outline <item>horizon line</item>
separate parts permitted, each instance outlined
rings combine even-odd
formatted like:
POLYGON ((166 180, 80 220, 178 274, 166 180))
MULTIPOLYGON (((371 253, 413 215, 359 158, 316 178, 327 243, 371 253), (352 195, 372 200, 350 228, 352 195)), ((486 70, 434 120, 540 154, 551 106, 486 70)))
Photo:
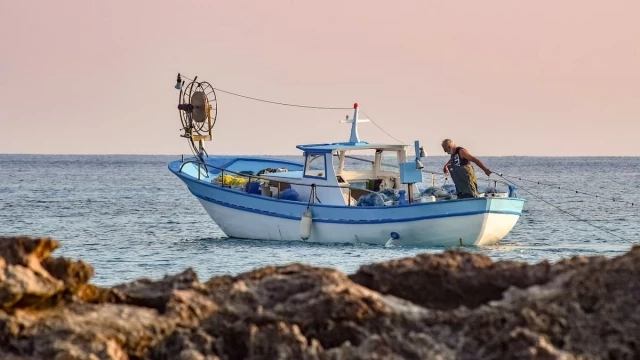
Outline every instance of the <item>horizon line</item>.
MULTIPOLYGON (((5 156, 9 155, 18 156, 97 156, 178 156, 193 156, 193 154, 157 154, 141 153, 137 154, 133 153, 59 153, 48 153, 44 154, 40 153, 0 153, 0 156, 5 156)), ((476 157, 486 158, 509 157, 529 157, 552 158, 638 158, 640 155, 476 155, 476 157)), ((210 154, 210 157, 218 156, 231 157, 257 157, 292 156, 304 156, 301 154, 210 154)), ((423 158, 436 157, 448 157, 448 155, 428 155, 423 158)), ((362 154, 361 156, 374 156, 362 154)), ((407 159, 411 157, 411 155, 407 155, 407 159)))

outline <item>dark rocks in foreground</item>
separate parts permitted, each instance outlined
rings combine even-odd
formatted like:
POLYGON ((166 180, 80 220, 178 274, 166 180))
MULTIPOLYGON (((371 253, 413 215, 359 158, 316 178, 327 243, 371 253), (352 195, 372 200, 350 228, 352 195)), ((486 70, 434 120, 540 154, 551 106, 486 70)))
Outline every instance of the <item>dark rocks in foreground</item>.
POLYGON ((437 255, 425 255, 364 266, 355 274, 347 276, 335 270, 296 264, 264 268, 236 276, 219 276, 202 283, 191 269, 158 281, 143 279, 109 288, 102 288, 89 284, 94 269, 84 262, 49 256, 60 245, 52 239, 0 238, 0 359, 423 359, 638 359, 640 355, 640 248, 636 246, 623 256, 609 259, 602 257, 574 258, 553 264, 546 262, 532 265, 510 261, 492 262, 487 256, 454 250, 437 255))

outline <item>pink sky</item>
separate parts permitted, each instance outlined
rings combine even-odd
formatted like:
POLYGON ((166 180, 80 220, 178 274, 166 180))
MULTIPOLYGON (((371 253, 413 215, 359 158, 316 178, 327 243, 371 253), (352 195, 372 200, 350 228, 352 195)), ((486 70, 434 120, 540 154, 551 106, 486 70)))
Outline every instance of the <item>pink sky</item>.
MULTIPOLYGON (((268 100, 312 105, 349 107, 356 103, 387 132, 409 144, 420 139, 428 154, 443 155, 440 140, 449 136, 476 155, 597 155, 640 156, 640 37, 640 1, 406 1, 400 2, 364 1, 60 1, 0 1, 0 42, 2 46, 0 73, 0 153, 85 154, 189 154, 186 141, 180 137, 175 80, 177 72, 211 82, 215 87, 268 100)), ((349 125, 337 122, 351 111, 319 111, 276 106, 219 94, 219 111, 214 140, 206 145, 210 154, 297 154, 296 144, 349 140, 349 125)), ((371 124, 360 124, 360 139, 371 142, 395 142, 371 124)))

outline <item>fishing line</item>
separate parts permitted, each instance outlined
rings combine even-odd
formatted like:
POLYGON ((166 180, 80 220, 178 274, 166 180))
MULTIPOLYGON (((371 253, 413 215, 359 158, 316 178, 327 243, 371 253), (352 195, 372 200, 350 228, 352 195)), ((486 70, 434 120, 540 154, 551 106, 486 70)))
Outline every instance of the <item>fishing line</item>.
POLYGON ((524 191, 532 196, 545 203, 555 208, 561 212, 566 214, 574 218, 606 233, 614 237, 624 241, 629 242, 628 240, 610 231, 595 225, 588 221, 583 219, 576 215, 570 212, 563 209, 539 196, 538 196, 512 181, 506 179, 504 175, 499 173, 494 173, 503 178, 507 182, 515 186, 519 189, 524 191))
MULTIPOLYGON (((497 174, 506 179, 506 178, 517 179, 521 181, 532 183, 539 185, 561 190, 574 192, 577 194, 595 197, 596 198, 607 199, 607 197, 600 195, 598 195, 581 191, 564 188, 553 184, 549 184, 543 183, 539 181, 525 179, 521 177, 502 174, 497 174)), ((632 202, 614 198, 609 198, 614 202, 630 204, 632 206, 636 206, 638 202, 632 202)))

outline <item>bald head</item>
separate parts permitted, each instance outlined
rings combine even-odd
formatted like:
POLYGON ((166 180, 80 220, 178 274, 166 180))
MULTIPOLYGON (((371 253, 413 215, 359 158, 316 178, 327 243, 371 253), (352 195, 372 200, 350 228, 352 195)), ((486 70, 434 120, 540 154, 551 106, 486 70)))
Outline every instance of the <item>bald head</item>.
POLYGON ((455 143, 453 140, 449 139, 446 139, 442 141, 442 147, 445 152, 451 154, 452 150, 456 148, 455 143))

